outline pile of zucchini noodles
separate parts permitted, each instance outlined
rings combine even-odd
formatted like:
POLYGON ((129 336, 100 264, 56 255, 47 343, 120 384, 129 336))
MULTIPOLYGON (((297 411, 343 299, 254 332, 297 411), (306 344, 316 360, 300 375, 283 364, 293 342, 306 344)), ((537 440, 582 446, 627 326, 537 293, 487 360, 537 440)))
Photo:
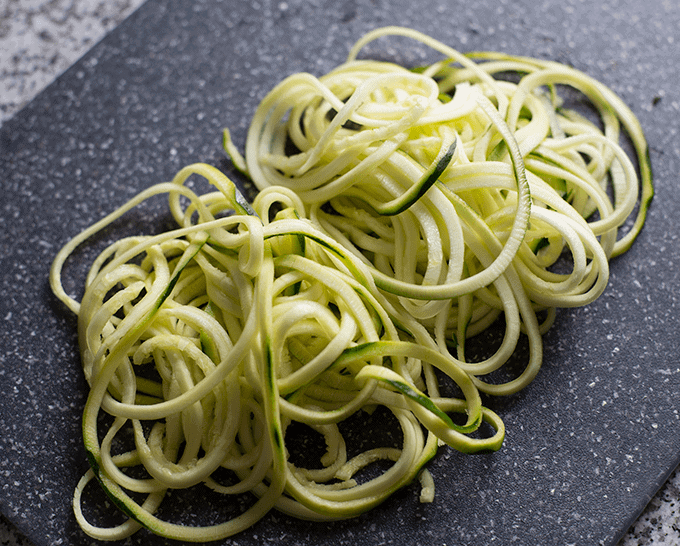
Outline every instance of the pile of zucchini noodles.
POLYGON ((157 534, 184 541, 211 541, 233 535, 251 526, 273 508, 304 519, 329 520, 359 515, 419 477, 424 502, 433 500, 433 481, 424 466, 444 443, 466 453, 500 449, 505 434, 501 418, 482 405, 481 394, 514 394, 535 378, 542 361, 541 335, 553 324, 556 308, 584 305, 599 297, 608 282, 608 259, 627 251, 642 227, 653 190, 644 136, 634 115, 612 91, 579 71, 556 63, 487 52, 464 55, 409 28, 386 27, 367 34, 352 48, 347 62, 321 78, 299 73, 284 80, 263 99, 254 115, 242 157, 225 130, 225 150, 259 190, 251 206, 222 172, 202 163, 183 168, 170 183, 156 184, 70 241, 55 258, 50 278, 54 293, 77 315, 82 362, 90 390, 83 416, 83 436, 91 467, 77 487, 74 500, 76 518, 86 533, 103 541, 125 538, 143 526, 157 534), (66 294, 61 281, 65 262, 80 244, 146 199, 165 192, 178 228, 158 235, 126 237, 106 248, 91 266, 81 303, 66 294), (164 521, 155 515, 167 491, 197 486, 228 495, 253 494, 253 504, 231 520, 200 526, 164 521), (398 446, 373 447, 356 455, 341 431, 343 421, 379 407, 389 409, 401 431, 398 446), (367 43, 386 35, 410 37, 440 53, 444 60, 410 70, 392 63, 356 59, 367 43), (111 529, 89 523, 80 505, 85 486, 95 477, 130 520, 111 529), (286 437, 291 422, 305 425, 323 437, 325 455, 306 466, 290 461, 286 437), (465 341, 496 323, 504 325, 502 340, 490 355, 468 361, 465 341), (588 99, 601 118, 594 121, 561 105, 561 85, 573 87, 588 99), (497 380, 497 375, 516 350, 522 333, 528 340, 529 354, 522 372, 497 380), (622 125, 633 144, 639 171, 619 144, 622 125), (186 181, 202 178, 214 187, 199 196, 186 181), (123 430, 134 436, 134 448, 116 451, 123 430), (446 375, 455 393, 442 396, 439 383, 446 375), (100 431, 102 411, 112 416, 108 429, 100 431))

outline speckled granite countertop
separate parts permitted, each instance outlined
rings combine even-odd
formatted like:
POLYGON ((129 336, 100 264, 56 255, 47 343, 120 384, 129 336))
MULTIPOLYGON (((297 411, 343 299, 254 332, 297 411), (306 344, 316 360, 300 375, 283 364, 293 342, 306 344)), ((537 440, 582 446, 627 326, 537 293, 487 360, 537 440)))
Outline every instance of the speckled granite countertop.
MULTIPOLYGON (((10 118, 100 39, 141 4, 142 0, 115 1, 83 0, 0 0, 0 124, 10 118)), ((676 470, 622 540, 619 546, 680 544, 680 473, 676 470)), ((0 546, 30 545, 4 517, 0 517, 0 546)))
POLYGON ((8 119, 79 58, 91 47, 143 2, 140 0, 1 0, 0 5, 0 122, 8 119))

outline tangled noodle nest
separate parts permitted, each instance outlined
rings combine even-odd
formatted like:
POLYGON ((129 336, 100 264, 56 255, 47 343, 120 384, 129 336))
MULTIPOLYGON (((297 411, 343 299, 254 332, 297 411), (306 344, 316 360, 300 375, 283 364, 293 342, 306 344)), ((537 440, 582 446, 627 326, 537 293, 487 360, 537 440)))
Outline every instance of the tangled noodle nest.
POLYGON ((433 480, 423 467, 443 443, 467 453, 500 449, 505 434, 501 418, 482 405, 481 394, 506 395, 522 389, 536 376, 542 361, 541 335, 552 325, 556 308, 586 305, 607 287, 609 259, 626 251, 641 229, 653 190, 644 137, 635 116, 608 88, 582 73, 557 63, 487 52, 463 55, 425 35, 403 28, 384 28, 366 35, 352 48, 347 62, 320 78, 298 73, 284 80, 261 101, 250 128, 243 158, 225 131, 225 147, 234 162, 260 189, 251 206, 223 173, 205 164, 184 167, 171 182, 153 186, 69 242, 55 259, 51 276, 54 293, 77 315, 84 373, 91 388, 83 417, 84 440, 92 468, 77 486, 74 505, 78 522, 89 535, 103 540, 124 539, 142 526, 167 537, 187 541, 218 540, 251 526, 273 508, 306 519, 339 519, 363 513, 420 475, 423 501, 432 501, 433 480), (107 247, 92 265, 80 304, 63 291, 62 266, 78 245, 142 201, 165 192, 178 228, 158 235, 124 238, 107 247), (252 492, 254 503, 231 520, 199 526, 165 521, 155 515, 167 491, 202 485, 229 496, 252 492), (441 62, 410 70, 392 63, 356 59, 367 43, 387 35, 413 38, 443 55, 441 62), (399 429, 399 445, 373 447, 351 456, 341 426, 349 418, 373 413, 378 407, 391 412, 399 429), (94 476, 130 520, 111 529, 89 523, 81 507, 83 489, 94 476), (305 466, 290 460, 286 434, 292 423, 308 427, 323 437, 325 455, 305 466), (499 347, 479 361, 467 361, 465 342, 501 318, 505 328, 499 347), (586 96, 601 118, 597 122, 563 106, 559 93, 567 85, 586 96), (521 334, 528 339, 529 354, 523 371, 504 381, 493 380, 517 349, 521 334), (640 172, 619 144, 621 124, 633 143, 640 172), (210 182, 214 190, 198 195, 185 182, 195 176, 210 182), (134 447, 115 454, 121 431, 132 433, 134 447), (99 431, 101 412, 113 416, 109 428, 99 431), (454 395, 440 394, 443 379, 453 386, 454 395), (362 470, 388 461, 371 474, 362 470), (567 271, 554 267, 567 259, 567 271), (127 471, 144 468, 142 477, 127 471))

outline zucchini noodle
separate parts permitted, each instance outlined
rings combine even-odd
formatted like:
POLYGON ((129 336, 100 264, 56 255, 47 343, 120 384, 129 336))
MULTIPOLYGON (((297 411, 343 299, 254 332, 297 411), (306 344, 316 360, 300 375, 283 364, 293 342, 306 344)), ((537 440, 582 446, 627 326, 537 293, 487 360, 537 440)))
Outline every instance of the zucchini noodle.
POLYGON ((523 388, 537 375, 542 359, 542 335, 553 323, 556 308, 584 305, 597 298, 608 284, 608 261, 628 249, 641 229, 653 191, 645 141, 635 116, 610 90, 580 72, 555 63, 491 53, 462 54, 416 31, 391 26, 368 34, 353 47, 346 63, 319 79, 307 73, 288 77, 265 97, 254 115, 242 157, 225 129, 223 147, 259 190, 251 205, 221 171, 201 163, 183 168, 171 182, 154 185, 70 241, 55 258, 49 278, 54 293, 77 317, 83 371, 90 388, 83 414, 83 437, 91 468, 76 487, 73 512, 85 533, 99 540, 119 540, 141 529, 188 543, 219 540, 249 528, 273 508, 302 519, 331 520, 356 516, 381 503, 396 490, 420 479, 423 503, 434 500, 434 479, 424 467, 443 443, 466 454, 500 449, 506 432, 501 418, 483 404, 483 395, 511 394, 523 388), (66 261, 80 245, 141 202, 165 194, 177 228, 154 236, 136 235, 113 242, 93 261, 80 303, 66 293, 61 279, 66 261), (252 493, 252 502, 232 518, 195 525, 164 519, 158 512, 168 491, 202 486, 226 497, 252 493), (443 55, 444 60, 412 71, 393 63, 358 60, 359 52, 371 41, 390 34, 415 39, 443 55), (395 444, 357 449, 345 423, 379 409, 393 417, 395 444), (95 478, 129 520, 109 529, 92 524, 83 510, 83 490, 95 478), (500 321, 506 329, 493 353, 476 360, 467 358, 465 341, 500 321), (298 460, 289 438, 297 426, 313 431, 323 440, 320 461, 298 460), (558 93, 565 84, 586 95, 600 115, 598 123, 563 107, 558 93), (497 379, 525 334, 530 351, 524 369, 510 378, 497 379), (622 125, 634 146, 639 172, 619 143, 622 125), (201 194, 190 189, 189 180, 205 180, 214 188, 201 194), (515 83, 498 75, 516 74, 515 83))

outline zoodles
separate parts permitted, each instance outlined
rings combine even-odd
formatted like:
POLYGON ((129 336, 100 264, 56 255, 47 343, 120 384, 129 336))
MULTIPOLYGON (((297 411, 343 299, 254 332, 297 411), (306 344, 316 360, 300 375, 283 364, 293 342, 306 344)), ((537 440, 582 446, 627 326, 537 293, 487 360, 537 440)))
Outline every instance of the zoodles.
POLYGON ((82 364, 90 389, 83 415, 83 436, 91 467, 75 489, 75 518, 87 534, 101 540, 123 539, 142 527, 172 539, 201 542, 226 538, 253 525, 273 508, 304 519, 331 520, 362 514, 418 477, 423 485, 422 501, 433 501, 434 483, 425 466, 443 443, 465 453, 499 450, 506 430, 500 417, 483 405, 483 395, 514 394, 534 379, 542 362, 542 335, 552 325, 557 308, 585 305, 599 297, 608 283, 608 260, 626 251, 642 228, 653 190, 644 136, 634 115, 609 89, 583 73, 557 63, 488 52, 464 54, 411 29, 388 27, 369 33, 352 48, 346 62, 321 78, 299 73, 286 78, 262 100, 251 123, 243 157, 225 130, 225 150, 259 190, 251 205, 221 171, 201 163, 183 168, 171 182, 154 185, 70 241, 55 258, 50 277, 53 291, 77 317, 82 364), (92 264, 80 303, 66 293, 61 281, 64 264, 78 246, 141 202, 165 193, 177 228, 157 235, 125 237, 106 248, 92 264), (167 492, 201 485, 227 497, 251 492, 254 502, 235 518, 198 527, 164 520, 156 515, 167 492), (341 429, 344 421, 380 407, 389 412, 398 426, 399 445, 372 447, 355 455, 341 429), (410 69, 391 63, 358 59, 367 43, 384 36, 401 36, 421 42, 444 57, 430 65, 410 69), (113 529, 90 524, 82 509, 83 489, 95 478, 129 519, 113 529), (325 455, 307 464, 292 461, 286 435, 295 424, 310 428, 323 437, 325 455), (465 341, 501 322, 505 326, 500 345, 482 359, 469 359, 465 341), (572 87, 588 98, 600 117, 594 121, 562 105, 562 86, 572 87), (497 380, 525 334, 530 352, 524 369, 513 377, 497 380), (188 179, 205 179, 214 188, 200 195, 191 189, 188 179), (634 147, 633 161, 620 145, 622 126, 634 147), (120 453, 121 435, 130 434, 135 445, 120 453), (100 431, 102 413, 112 416, 107 429, 100 431), (382 461, 378 471, 364 472, 382 461))

